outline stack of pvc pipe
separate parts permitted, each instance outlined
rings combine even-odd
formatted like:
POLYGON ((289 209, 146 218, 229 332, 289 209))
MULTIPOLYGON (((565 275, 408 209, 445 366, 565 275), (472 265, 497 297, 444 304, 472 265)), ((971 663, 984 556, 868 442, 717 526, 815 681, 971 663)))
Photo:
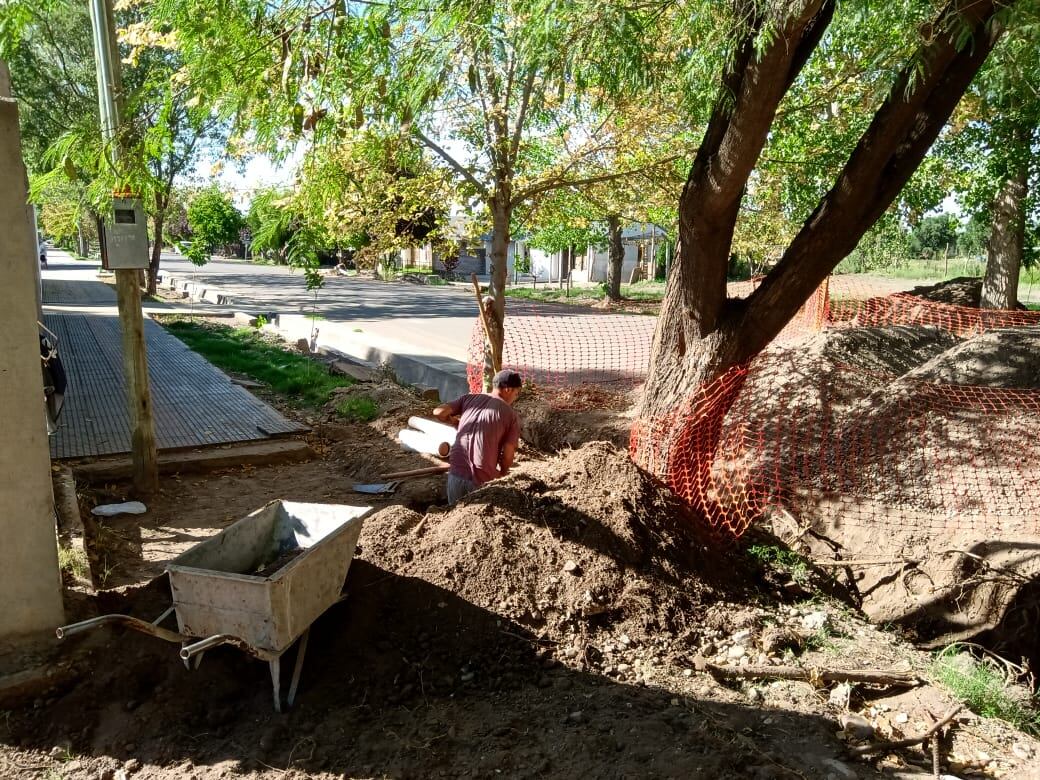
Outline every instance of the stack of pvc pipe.
POLYGON ((443 458, 447 456, 454 441, 457 432, 454 427, 435 421, 413 416, 408 419, 409 428, 401 430, 398 434, 398 439, 403 446, 417 452, 435 455, 443 458))

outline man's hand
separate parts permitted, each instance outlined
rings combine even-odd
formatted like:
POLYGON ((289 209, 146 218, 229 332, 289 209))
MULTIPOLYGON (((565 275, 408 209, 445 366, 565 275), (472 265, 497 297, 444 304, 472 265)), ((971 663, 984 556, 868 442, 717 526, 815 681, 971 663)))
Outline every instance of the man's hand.
POLYGON ((451 404, 443 404, 436 407, 433 411, 433 416, 438 420, 443 423, 451 425, 457 428, 460 420, 460 417, 453 414, 451 404))
POLYGON ((507 475, 514 462, 516 450, 516 444, 504 444, 499 463, 499 476, 503 477, 507 475))

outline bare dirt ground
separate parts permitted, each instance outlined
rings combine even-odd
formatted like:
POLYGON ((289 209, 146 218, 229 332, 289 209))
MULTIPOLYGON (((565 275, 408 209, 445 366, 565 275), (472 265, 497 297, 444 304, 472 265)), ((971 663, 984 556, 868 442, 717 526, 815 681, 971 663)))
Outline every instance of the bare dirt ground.
MULTIPOLYGON (((549 453, 525 444, 519 466, 509 478, 488 485, 451 510, 443 506, 441 478, 408 481, 387 500, 355 494, 349 486, 386 472, 428 464, 392 441, 410 414, 429 412, 429 404, 400 390, 369 386, 384 415, 371 424, 345 424, 322 413, 307 415, 318 460, 168 479, 146 514, 99 522, 89 544, 105 583, 98 595, 70 598, 70 619, 116 611, 154 620, 169 603, 169 586, 161 572, 168 559, 274 498, 372 505, 346 585, 349 597, 315 622, 296 706, 284 715, 273 713, 267 666, 230 647, 209 651, 199 669, 188 671, 176 656, 177 646, 132 631, 103 629, 41 650, 41 657, 72 662, 73 678, 0 718, 0 773, 3 777, 148 779, 520 777, 803 778, 932 777, 931 758, 919 746, 860 760, 848 752, 856 737, 895 739, 925 731, 953 703, 948 693, 928 683, 906 690, 859 685, 837 691, 805 682, 756 679, 722 681, 693 669, 700 658, 736 670, 752 665, 911 670, 925 676, 931 658, 878 628, 842 602, 821 594, 822 577, 796 582, 705 535, 674 499, 611 443, 590 443, 549 453), (841 726, 851 711, 867 722, 841 726)), ((1040 744, 998 721, 962 714, 941 748, 944 769, 956 777, 1040 777, 1040 744)), ((557 428, 592 433, 604 429, 603 418, 558 413, 557 428)), ((126 486, 110 485, 82 491, 83 508, 124 497, 126 486)))

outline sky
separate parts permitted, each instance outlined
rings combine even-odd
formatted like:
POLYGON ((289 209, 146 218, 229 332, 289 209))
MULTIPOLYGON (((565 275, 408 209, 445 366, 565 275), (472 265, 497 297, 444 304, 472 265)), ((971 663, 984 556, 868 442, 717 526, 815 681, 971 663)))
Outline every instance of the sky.
POLYGON ((294 173, 302 157, 302 149, 277 165, 264 155, 256 156, 241 164, 223 160, 201 160, 190 177, 206 185, 215 179, 223 190, 232 192, 235 204, 242 212, 246 211, 253 196, 256 191, 274 186, 291 186, 294 181, 294 173))

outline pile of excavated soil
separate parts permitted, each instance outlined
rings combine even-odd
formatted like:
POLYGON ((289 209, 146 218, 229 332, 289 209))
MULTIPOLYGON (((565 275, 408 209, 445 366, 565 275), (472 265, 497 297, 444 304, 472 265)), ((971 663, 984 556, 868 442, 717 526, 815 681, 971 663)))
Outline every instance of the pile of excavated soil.
POLYGON ((367 520, 361 541, 366 559, 406 576, 422 578, 476 605, 526 626, 533 634, 556 641, 567 635, 610 628, 638 636, 684 631, 703 603, 716 600, 733 581, 727 556, 710 543, 683 505, 666 489, 632 463, 625 452, 605 442, 597 442, 541 462, 527 464, 506 479, 487 484, 450 510, 421 515, 398 508, 386 509, 367 520))
POLYGON ((1039 570, 1031 551, 1040 532, 1035 519, 1040 503, 1034 487, 1040 480, 1040 467, 1034 454, 1040 431, 1040 331, 1028 327, 991 331, 962 341, 937 329, 905 327, 851 328, 824 333, 806 344, 768 354, 752 370, 745 390, 728 417, 723 451, 735 453, 715 465, 717 475, 740 466, 754 485, 776 497, 797 520, 790 534, 804 540, 803 528, 809 524, 823 541, 810 545, 816 557, 891 561, 857 570, 853 584, 862 596, 864 610, 875 619, 915 625, 923 636, 963 639, 995 626, 1023 583, 1039 570), (992 566, 1013 574, 1011 580, 987 575, 992 566))
POLYGON ((866 398, 872 398, 903 374, 933 360, 960 342, 948 332, 934 327, 888 326, 829 329, 798 345, 776 345, 759 356, 752 365, 745 384, 724 422, 721 455, 715 462, 715 473, 722 481, 733 479, 730 473, 751 473, 753 481, 776 483, 778 474, 783 487, 817 473, 827 473, 833 464, 820 464, 820 456, 834 446, 834 436, 866 398))
POLYGON ((882 327, 855 327, 827 330, 796 346, 778 345, 766 350, 755 362, 735 408, 739 414, 765 420, 797 416, 801 413, 814 414, 826 406, 826 411, 844 412, 880 386, 930 361, 958 344, 961 340, 948 332, 934 327, 886 326, 882 327))
MULTIPOLYGON (((74 687, 17 714, 8 741, 33 752, 64 744, 73 755, 92 756, 73 777, 96 777, 101 760, 166 767, 157 777, 183 777, 178 768, 190 760, 205 779, 287 765, 359 777, 604 775, 633 775, 740 777, 760 760, 677 706, 673 692, 641 685, 652 668, 663 667, 666 643, 682 643, 704 631, 731 632, 742 613, 729 598, 757 579, 741 578, 732 556, 702 538, 695 523, 668 492, 630 462, 625 452, 600 442, 565 455, 529 464, 474 493, 453 509, 421 515, 398 506, 368 516, 346 583, 348 598, 317 621, 312 628, 298 702, 288 716, 273 716, 267 667, 230 647, 209 651, 200 669, 187 671, 177 658, 178 646, 122 629, 85 636, 94 649, 81 657, 86 674, 74 687), (653 717, 667 711, 670 726, 653 717)), ((163 578, 138 593, 103 595, 98 609, 154 618, 169 602, 169 587, 163 578)), ((818 741, 829 738, 825 720, 796 717, 791 721, 818 741)), ((288 653, 281 677, 287 681, 294 653, 288 653)), ((737 707, 733 724, 746 722, 737 707)))
MULTIPOLYGON (((980 308, 981 294, 983 280, 979 277, 958 277, 931 285, 916 286, 907 293, 935 302, 949 305, 973 308, 980 308)), ((1019 302, 1015 308, 1022 310, 1027 308, 1019 302)))
POLYGON ((1040 328, 1014 328, 987 332, 966 340, 929 360, 917 369, 906 374, 905 379, 910 381, 963 386, 1021 389, 1040 389, 1040 328))

